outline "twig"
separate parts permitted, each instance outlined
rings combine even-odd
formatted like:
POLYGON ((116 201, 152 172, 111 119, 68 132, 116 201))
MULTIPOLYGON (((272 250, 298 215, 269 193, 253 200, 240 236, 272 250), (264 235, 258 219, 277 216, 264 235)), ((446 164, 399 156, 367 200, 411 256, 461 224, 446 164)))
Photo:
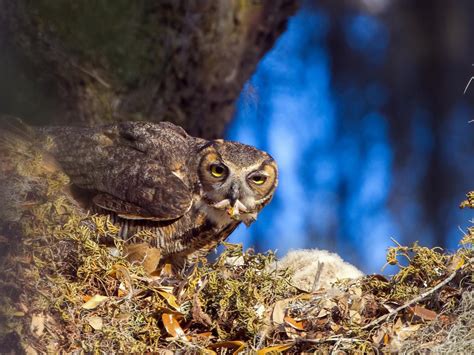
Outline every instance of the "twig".
POLYGON ((312 292, 316 291, 319 285, 321 274, 324 267, 324 263, 318 261, 318 264, 316 273, 314 281, 312 287, 312 292))
POLYGON ((329 342, 334 342, 338 343, 345 342, 353 343, 360 342, 365 343, 365 342, 369 343, 369 341, 367 340, 355 338, 349 338, 341 336, 332 336, 332 337, 317 339, 310 339, 300 338, 296 339, 296 342, 304 342, 314 344, 319 344, 329 342))
MULTIPOLYGON (((422 300, 450 282, 462 268, 459 268, 452 273, 444 280, 429 290, 421 294, 410 301, 397 308, 386 314, 378 318, 364 326, 360 329, 367 329, 372 327, 382 322, 386 319, 397 313, 402 310, 422 300)), ((470 259, 468 263, 472 260, 470 259)))
POLYGON ((111 87, 111 85, 109 84, 97 74, 93 72, 89 71, 81 66, 73 62, 70 62, 71 65, 84 73, 88 75, 94 79, 103 86, 108 89, 112 88, 111 87))

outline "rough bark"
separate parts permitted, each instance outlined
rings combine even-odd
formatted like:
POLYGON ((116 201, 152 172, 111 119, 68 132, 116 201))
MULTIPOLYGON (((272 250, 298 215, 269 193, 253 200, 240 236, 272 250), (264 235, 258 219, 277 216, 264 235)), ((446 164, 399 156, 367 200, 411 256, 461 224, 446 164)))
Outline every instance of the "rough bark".
POLYGON ((220 136, 232 116, 235 101, 244 84, 256 67, 258 61, 273 44, 278 35, 284 30, 287 18, 295 11, 295 0, 255 1, 250 0, 200 1, 182 0, 140 1, 114 0, 73 2, 65 0, 0 0, 0 49, 10 56, 2 58, 0 73, 6 80, 0 86, 0 111, 25 115, 30 122, 91 125, 118 120, 143 120, 158 121, 167 120, 183 126, 191 134, 208 138, 220 136), (16 71, 22 75, 21 81, 12 72, 16 71))

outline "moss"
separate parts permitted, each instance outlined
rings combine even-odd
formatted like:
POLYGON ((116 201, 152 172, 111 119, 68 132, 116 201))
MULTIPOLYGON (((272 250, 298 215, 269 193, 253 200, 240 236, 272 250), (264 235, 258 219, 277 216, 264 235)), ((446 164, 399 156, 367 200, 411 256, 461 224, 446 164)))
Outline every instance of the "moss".
POLYGON ((406 339, 422 339, 433 344, 440 344, 455 333, 449 330, 463 325, 457 320, 465 317, 463 295, 474 288, 472 235, 474 230, 470 228, 456 254, 447 254, 438 248, 428 248, 415 244, 408 247, 397 244, 387 252, 387 262, 399 266, 399 272, 390 278, 374 274, 354 281, 340 281, 330 290, 321 289, 313 293, 302 292, 291 285, 291 273, 286 270, 274 271, 274 253, 261 254, 242 250, 242 246, 226 244, 226 250, 213 262, 202 260, 182 274, 169 274, 166 267, 149 275, 140 263, 130 262, 125 256, 126 243, 118 237, 118 228, 105 216, 91 214, 81 208, 69 193, 69 179, 52 165, 40 150, 21 139, 0 147, 0 191, 3 195, 16 196, 10 213, 3 213, 0 234, 0 287, 1 291, 0 304, 0 346, 15 352, 21 342, 22 348, 44 352, 157 352, 163 349, 209 352, 211 348, 222 353, 244 347, 249 350, 275 346, 269 350, 296 353, 304 351, 339 351, 372 353, 401 350, 406 339), (448 277, 454 271, 456 276, 442 288, 381 322, 366 327, 391 310, 430 290, 448 277), (425 330, 430 327, 442 327, 447 330, 437 338, 426 338, 425 330), (106 245, 101 242, 106 239, 112 242, 106 245))
POLYGON ((224 340, 237 339, 251 339, 256 336, 267 323, 265 314, 277 300, 295 295, 297 290, 288 283, 292 276, 288 270, 274 270, 270 266, 275 260, 275 255, 271 252, 264 254, 255 254, 251 251, 243 252, 241 245, 234 245, 225 243, 226 248, 215 263, 210 264, 204 261, 195 269, 189 280, 188 294, 197 294, 203 311, 213 320, 211 328, 216 330, 220 338, 224 340))
MULTIPOLYGON (((31 346, 26 341, 32 337, 30 326, 34 314, 41 313, 50 332, 37 339, 36 350, 44 351, 53 344, 58 349, 69 351, 80 348, 85 351, 130 351, 134 352, 155 351, 166 344, 170 334, 162 322, 162 314, 177 314, 183 322, 192 322, 198 311, 214 319, 210 329, 217 340, 239 337, 248 338, 256 334, 264 323, 263 310, 267 308, 279 297, 290 295, 295 290, 288 285, 289 275, 281 271, 267 271, 267 267, 274 259, 274 254, 244 253, 239 246, 228 245, 228 249, 212 264, 204 260, 188 275, 159 278, 149 276, 141 264, 131 263, 124 257, 124 241, 118 238, 119 229, 106 216, 92 215, 81 209, 69 193, 69 179, 63 173, 48 166, 41 151, 20 141, 21 148, 12 146, 2 150, 16 162, 3 180, 5 184, 2 191, 17 191, 20 185, 25 192, 17 203, 16 211, 20 216, 8 237, 18 241, 16 250, 4 255, 1 276, 5 286, 10 282, 19 282, 15 296, 2 298, 4 312, 1 316, 7 325, 8 333, 17 332, 24 340, 24 347, 31 346), (95 295, 107 296, 105 303, 89 311, 83 308, 85 302, 95 295), (242 265, 230 265, 226 262, 231 258, 242 258, 242 265), (100 319, 100 329, 91 325, 91 319, 100 319), (8 266, 17 265, 18 259, 27 261, 13 270, 8 266), (19 306, 23 308, 19 317, 14 318, 19 306), (103 239, 113 241, 107 245, 102 244, 103 239), (199 303, 195 303, 194 295, 199 295, 199 303), (27 154, 16 154, 17 150, 27 154), (171 284, 165 287, 162 282, 171 284)), ((197 325, 190 328, 189 333, 198 333, 204 328, 197 325)), ((6 230, 11 221, 3 220, 2 227, 6 230)), ((177 342, 174 347, 183 347, 183 343, 177 342)))

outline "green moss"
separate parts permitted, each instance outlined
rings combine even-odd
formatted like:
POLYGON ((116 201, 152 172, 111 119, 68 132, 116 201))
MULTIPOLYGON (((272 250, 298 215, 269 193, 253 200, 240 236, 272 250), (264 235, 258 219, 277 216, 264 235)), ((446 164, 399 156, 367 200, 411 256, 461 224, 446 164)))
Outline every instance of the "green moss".
POLYGON ((288 284, 292 274, 287 270, 273 270, 271 265, 275 260, 275 255, 271 252, 264 254, 255 254, 251 252, 243 252, 242 245, 226 244, 226 248, 216 261, 210 264, 205 261, 196 268, 189 280, 189 294, 197 293, 204 312, 214 321, 212 327, 218 332, 220 339, 251 339, 257 335, 267 323, 265 315, 277 300, 295 295, 298 291, 288 284))

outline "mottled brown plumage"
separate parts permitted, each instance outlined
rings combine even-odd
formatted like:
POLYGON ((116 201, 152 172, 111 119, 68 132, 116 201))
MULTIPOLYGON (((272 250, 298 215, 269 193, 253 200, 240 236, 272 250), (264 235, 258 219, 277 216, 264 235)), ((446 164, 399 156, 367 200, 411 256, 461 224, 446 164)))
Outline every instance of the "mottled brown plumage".
POLYGON ((248 145, 222 140, 209 141, 189 136, 184 130, 170 123, 125 122, 108 126, 91 128, 61 127, 46 128, 41 131, 53 140, 48 149, 56 158, 74 185, 91 192, 93 204, 113 216, 114 221, 122 226, 121 235, 135 242, 147 242, 161 249, 162 255, 175 260, 206 253, 226 238, 242 221, 248 225, 254 221, 258 213, 271 199, 277 184, 277 168, 275 162, 268 154, 248 145))

